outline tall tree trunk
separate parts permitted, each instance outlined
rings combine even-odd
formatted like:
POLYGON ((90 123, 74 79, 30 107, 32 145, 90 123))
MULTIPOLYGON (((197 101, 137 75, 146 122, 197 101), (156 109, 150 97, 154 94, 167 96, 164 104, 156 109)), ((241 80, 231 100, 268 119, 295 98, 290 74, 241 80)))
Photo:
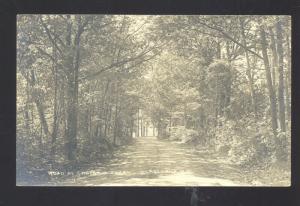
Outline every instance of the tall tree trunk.
POLYGON ((44 106, 41 101, 40 97, 36 93, 36 91, 33 91, 33 95, 34 101, 36 105, 39 116, 40 121, 43 128, 43 130, 44 134, 48 137, 50 134, 48 127, 48 125, 47 121, 45 117, 44 106))
POLYGON ((186 130, 187 126, 187 106, 185 102, 184 104, 184 127, 186 130))
POLYGON ((264 65, 265 67, 265 73, 267 82, 267 86, 269 93, 270 108, 271 112, 272 129, 275 136, 277 136, 277 130, 278 126, 277 121, 277 114, 276 99, 276 95, 273 87, 271 75, 270 68, 269 60, 267 52, 267 44, 265 31, 262 25, 260 25, 260 37, 262 52, 264 65))
MULTIPOLYGON (((75 104, 76 104, 75 95, 75 85, 72 79, 70 78, 68 82, 68 93, 67 118, 67 156, 69 161, 74 161, 76 156, 75 155, 76 146, 77 124, 77 112, 75 104)), ((75 75, 74 74, 73 71, 71 74, 75 75)))
POLYGON ((220 59, 221 59, 221 41, 218 41, 217 44, 217 58, 220 59))
POLYGON ((288 76, 288 72, 285 72, 285 99, 286 103, 285 101, 286 106, 285 104, 286 110, 286 119, 289 120, 290 120, 291 115, 291 111, 290 106, 291 108, 290 102, 289 85, 288 76))
POLYGON ((104 122, 104 138, 108 137, 107 136, 108 121, 107 115, 108 113, 108 106, 105 107, 105 112, 104 117, 105 115, 104 122))
POLYGON ((67 85, 66 83, 67 89, 67 105, 66 112, 67 110, 66 125, 66 140, 65 144, 66 154, 68 160, 71 161, 75 158, 73 151, 72 143, 74 138, 74 132, 73 118, 74 120, 73 113, 73 107, 72 109, 74 102, 73 103, 74 94, 73 90, 74 88, 73 83, 74 77, 73 64, 72 60, 71 47, 72 27, 71 16, 67 14, 67 26, 66 47, 67 45, 66 52, 65 67, 67 71, 67 85))
POLYGON ((226 57, 229 64, 231 61, 231 56, 229 44, 229 41, 226 41, 226 57))
POLYGON ((113 111, 112 113, 113 105, 110 105, 109 109, 109 113, 108 118, 109 116, 108 123, 108 135, 110 136, 111 135, 112 125, 113 111))
MULTIPOLYGON (((106 112, 106 103, 107 95, 110 83, 110 80, 108 79, 106 84, 104 93, 102 97, 102 105, 99 116, 100 116, 101 120, 103 118, 103 115, 105 120, 106 116, 105 118, 106 112)), ((102 128, 104 124, 105 127, 105 121, 103 124, 102 120, 100 124, 101 125, 100 127, 101 131, 100 133, 101 137, 103 135, 102 132, 102 128)))
POLYGON ((284 89, 284 81, 283 62, 283 44, 282 25, 281 19, 278 17, 276 18, 277 22, 276 26, 277 40, 278 60, 279 65, 278 66, 278 98, 279 112, 279 116, 280 128, 282 132, 285 132, 286 130, 285 115, 285 108, 284 89))
POLYGON ((285 89, 286 87, 286 115, 289 120, 291 116, 291 109, 290 100, 291 94, 290 96, 291 84, 291 57, 290 36, 290 30, 286 35, 287 53, 287 63, 286 80, 285 89))
POLYGON ((140 125, 141 135, 140 135, 142 138, 143 134, 143 113, 141 113, 140 121, 140 125))
POLYGON ((139 118, 139 115, 140 111, 139 113, 140 109, 141 108, 138 108, 137 117, 137 135, 135 136, 139 137, 139 120, 140 122, 139 118))
POLYGON ((72 27, 72 23, 69 15, 68 14, 67 35, 67 50, 68 54, 66 63, 67 68, 69 68, 68 79, 68 115, 67 120, 68 118, 67 125, 68 123, 67 130, 67 154, 68 160, 72 162, 76 160, 77 140, 77 136, 78 102, 78 96, 79 84, 78 77, 80 65, 80 45, 81 35, 84 31, 84 27, 81 21, 81 16, 77 16, 77 27, 76 34, 74 38, 74 44, 72 47, 71 43, 72 27))
POLYGON ((169 131, 171 134, 172 130, 172 110, 170 113, 169 123, 170 121, 169 126, 169 131))
MULTIPOLYGON (((58 81, 57 72, 57 68, 55 64, 56 63, 53 63, 54 73, 54 100, 53 117, 53 125, 52 132, 51 149, 51 160, 54 161, 55 150, 56 144, 57 133, 58 127, 58 105, 57 101, 58 101, 57 95, 58 81)), ((56 52, 54 48, 53 48, 54 58, 56 61, 56 52)))
POLYGON ((118 97, 119 99, 118 94, 118 82, 116 82, 115 85, 115 95, 116 93, 115 102, 115 111, 114 124, 113 139, 113 143, 116 147, 117 130, 118 130, 118 100, 119 102, 118 97))
POLYGON ((269 27, 270 38, 271 40, 271 45, 270 43, 273 58, 272 69, 272 82, 274 89, 276 86, 276 69, 278 70, 279 63, 278 60, 278 55, 276 47, 276 42, 274 33, 272 27, 269 27))
POLYGON ((67 101, 68 101, 67 108, 68 113, 67 116, 67 142, 66 140, 67 157, 71 164, 76 159, 77 139, 77 114, 78 92, 78 80, 79 58, 79 42, 80 38, 76 35, 74 42, 76 43, 72 48, 71 41, 72 27, 72 23, 69 16, 67 28, 68 35, 67 38, 67 50, 68 54, 67 55, 66 66, 68 69, 68 76, 67 80, 68 84, 67 101))
POLYGON ((35 90, 36 80, 36 79, 34 71, 31 68, 30 73, 30 75, 27 75, 23 74, 23 75, 31 87, 31 95, 34 102, 36 106, 38 112, 39 118, 41 124, 45 135, 48 136, 49 136, 49 132, 48 125, 46 120, 44 111, 44 107, 41 101, 41 97, 39 92, 36 88, 35 90))
MULTIPOLYGON (((65 103, 66 105, 65 98, 66 100, 65 95, 66 91, 65 90, 65 81, 62 81, 61 84, 60 90, 61 88, 60 96, 60 100, 59 100, 61 105, 60 110, 61 115, 62 113, 62 117, 60 119, 60 123, 58 124, 62 123, 62 128, 64 139, 66 142, 67 130, 67 112, 66 107, 65 103)), ((65 141, 64 144, 65 146, 65 141)))
POLYGON ((133 137, 134 123, 134 116, 131 117, 130 131, 130 137, 132 138, 133 137))
MULTIPOLYGON (((255 93, 253 80, 250 63, 249 55, 247 50, 245 48, 244 50, 246 59, 247 67, 246 74, 248 79, 249 89, 250 87, 251 101, 252 105, 254 114, 255 115, 255 119, 257 119, 257 110, 256 97, 255 93)), ((245 34, 244 23, 242 19, 239 19, 240 23, 242 37, 242 41, 245 46, 247 47, 247 44, 245 34)))
POLYGON ((26 130, 28 136, 31 135, 31 125, 33 125, 33 123, 30 124, 30 117, 29 113, 30 109, 29 105, 30 93, 29 83, 26 80, 26 103, 24 113, 24 118, 25 122, 26 130))

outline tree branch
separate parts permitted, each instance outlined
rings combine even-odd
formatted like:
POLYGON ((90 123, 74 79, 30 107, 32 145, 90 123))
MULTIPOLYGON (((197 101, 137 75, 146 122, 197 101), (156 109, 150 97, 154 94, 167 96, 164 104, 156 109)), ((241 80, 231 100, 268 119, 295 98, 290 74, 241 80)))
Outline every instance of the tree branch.
POLYGON ((61 65, 57 63, 57 62, 53 56, 46 52, 42 49, 39 47, 35 45, 35 48, 42 54, 46 56, 52 60, 55 65, 60 66, 61 66, 61 65))
POLYGON ((47 26, 42 19, 42 16, 39 17, 41 18, 39 18, 43 27, 45 30, 48 37, 51 42, 56 48, 59 52, 61 54, 63 54, 61 50, 57 44, 56 43, 54 39, 51 34, 50 30, 47 28, 47 26))
POLYGON ((263 59, 263 57, 257 53, 248 48, 248 47, 237 41, 226 32, 223 30, 217 27, 211 26, 203 22, 199 21, 200 24, 209 28, 213 30, 215 30, 219 32, 226 38, 230 40, 238 45, 242 47, 254 55, 261 59, 263 59))
MULTIPOLYGON (((131 62, 135 60, 140 58, 145 55, 151 51, 155 48, 158 48, 156 47, 152 47, 152 48, 146 51, 141 52, 141 53, 134 57, 126 59, 122 61, 118 61, 102 69, 101 70, 94 73, 86 76, 80 79, 80 81, 94 77, 101 74, 102 73, 111 69, 115 67, 118 67, 124 65, 129 62, 131 62)), ((143 62, 146 61, 151 60, 149 59, 145 59, 147 60, 143 60, 143 62)))

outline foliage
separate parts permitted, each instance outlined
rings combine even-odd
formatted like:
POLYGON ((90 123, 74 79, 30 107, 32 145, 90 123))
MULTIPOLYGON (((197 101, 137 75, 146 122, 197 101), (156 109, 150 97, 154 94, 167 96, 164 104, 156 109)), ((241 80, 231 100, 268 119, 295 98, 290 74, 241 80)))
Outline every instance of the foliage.
POLYGON ((179 127, 172 127, 171 129, 170 140, 173 140, 178 141, 182 143, 190 143, 197 144, 197 143, 199 136, 198 132, 196 130, 188 129, 182 126, 177 126, 179 127))

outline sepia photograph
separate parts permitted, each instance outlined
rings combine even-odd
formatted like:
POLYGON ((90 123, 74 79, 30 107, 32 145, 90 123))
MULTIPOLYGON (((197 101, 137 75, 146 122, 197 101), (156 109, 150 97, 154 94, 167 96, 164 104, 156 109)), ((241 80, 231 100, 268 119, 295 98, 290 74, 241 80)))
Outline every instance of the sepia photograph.
POLYGON ((16 186, 122 186, 197 187, 201 186, 224 187, 266 187, 291 186, 291 16, 283 15, 150 15, 18 14, 17 19, 17 62, 16 159, 16 186))

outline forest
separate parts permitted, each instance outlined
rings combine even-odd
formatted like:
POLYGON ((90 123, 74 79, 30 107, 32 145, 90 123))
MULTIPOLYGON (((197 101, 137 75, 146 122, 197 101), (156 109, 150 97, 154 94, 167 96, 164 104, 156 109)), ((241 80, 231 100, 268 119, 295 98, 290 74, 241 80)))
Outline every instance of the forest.
POLYGON ((170 15, 17 15, 17 130, 16 147, 17 183, 31 185, 54 181, 48 171, 71 172, 84 171, 92 165, 104 165, 122 151, 143 138, 143 144, 147 144, 148 129, 142 125, 151 124, 152 134, 167 147, 177 143, 184 146, 185 150, 200 151, 199 158, 206 159, 214 158, 222 164, 227 164, 238 169, 241 181, 249 185, 290 185, 291 139, 291 20, 289 16, 258 16, 170 15))

